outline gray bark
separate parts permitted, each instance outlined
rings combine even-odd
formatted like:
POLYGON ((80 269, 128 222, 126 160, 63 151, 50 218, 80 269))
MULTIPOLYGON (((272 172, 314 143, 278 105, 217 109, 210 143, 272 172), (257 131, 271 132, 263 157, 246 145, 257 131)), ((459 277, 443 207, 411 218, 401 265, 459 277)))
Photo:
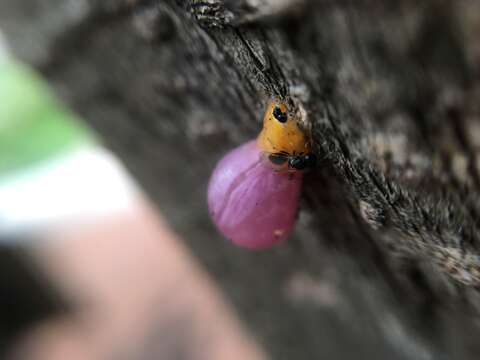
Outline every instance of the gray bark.
POLYGON ((349 359, 354 358, 405 359, 478 359, 480 262, 479 253, 480 126, 478 106, 480 65, 480 3, 469 1, 337 1, 235 1, 111 0, 107 1, 3 0, 0 4, 0 24, 18 57, 36 66, 54 86, 57 92, 101 134, 105 144, 116 152, 217 281, 248 327, 274 359, 349 359), (266 101, 273 96, 285 97, 306 111, 316 153, 321 160, 316 169, 307 175, 299 223, 289 243, 259 254, 243 251, 220 239, 208 217, 205 201, 207 180, 216 161, 229 149, 257 135, 266 101))

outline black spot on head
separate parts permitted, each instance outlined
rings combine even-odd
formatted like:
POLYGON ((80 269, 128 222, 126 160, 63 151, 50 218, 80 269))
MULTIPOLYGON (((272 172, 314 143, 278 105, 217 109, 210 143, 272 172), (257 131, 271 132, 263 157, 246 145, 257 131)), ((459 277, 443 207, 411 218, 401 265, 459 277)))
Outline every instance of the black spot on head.
POLYGON ((282 111, 280 108, 281 107, 276 106, 273 111, 273 115, 279 122, 283 123, 287 122, 288 118, 287 113, 282 111))
POLYGON ((297 170, 301 170, 305 169, 306 166, 305 161, 303 156, 294 156, 289 159, 289 167, 297 170))
POLYGON ((288 157, 284 155, 279 153, 274 153, 276 154, 270 154, 268 158, 270 162, 271 162, 276 165, 281 165, 287 162, 288 161, 288 157))
POLYGON ((289 158, 289 167, 294 169, 297 170, 303 170, 308 168, 312 168, 315 166, 316 162, 316 156, 313 154, 310 154, 306 155, 296 156, 289 158))

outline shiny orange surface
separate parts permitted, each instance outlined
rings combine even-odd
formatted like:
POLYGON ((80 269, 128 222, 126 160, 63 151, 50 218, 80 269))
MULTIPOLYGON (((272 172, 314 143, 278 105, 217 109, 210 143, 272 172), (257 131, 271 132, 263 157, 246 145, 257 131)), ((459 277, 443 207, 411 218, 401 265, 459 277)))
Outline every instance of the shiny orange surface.
POLYGON ((290 112, 286 104, 278 100, 270 101, 264 116, 263 128, 257 139, 257 144, 259 148, 267 153, 285 153, 291 156, 296 155, 308 154, 310 151, 309 141, 304 132, 300 127, 298 119, 290 112), (274 114, 280 112, 285 115, 287 120, 283 122, 278 120, 274 114))

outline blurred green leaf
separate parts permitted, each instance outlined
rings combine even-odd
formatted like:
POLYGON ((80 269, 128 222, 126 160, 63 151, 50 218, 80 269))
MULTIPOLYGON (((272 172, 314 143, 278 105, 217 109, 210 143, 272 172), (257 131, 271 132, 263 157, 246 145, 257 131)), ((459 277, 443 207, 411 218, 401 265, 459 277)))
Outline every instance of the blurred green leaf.
POLYGON ((48 86, 38 75, 22 64, 9 63, 0 65, 0 176, 8 171, 24 167, 72 149, 82 144, 93 142, 93 136, 84 126, 79 118, 72 113, 55 98, 48 86))

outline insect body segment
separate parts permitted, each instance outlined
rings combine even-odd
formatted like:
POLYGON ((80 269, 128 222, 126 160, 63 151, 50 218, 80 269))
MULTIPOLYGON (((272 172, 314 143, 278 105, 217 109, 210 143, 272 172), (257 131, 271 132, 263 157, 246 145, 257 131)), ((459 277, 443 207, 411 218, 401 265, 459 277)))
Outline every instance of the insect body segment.
POLYGON ((297 117, 289 113, 287 105, 279 101, 272 101, 268 106, 267 110, 264 117, 263 128, 257 139, 257 145, 264 153, 264 157, 270 164, 274 170, 281 172, 303 170, 314 166, 315 162, 315 157, 311 152, 309 141, 304 132, 301 128, 297 117))

